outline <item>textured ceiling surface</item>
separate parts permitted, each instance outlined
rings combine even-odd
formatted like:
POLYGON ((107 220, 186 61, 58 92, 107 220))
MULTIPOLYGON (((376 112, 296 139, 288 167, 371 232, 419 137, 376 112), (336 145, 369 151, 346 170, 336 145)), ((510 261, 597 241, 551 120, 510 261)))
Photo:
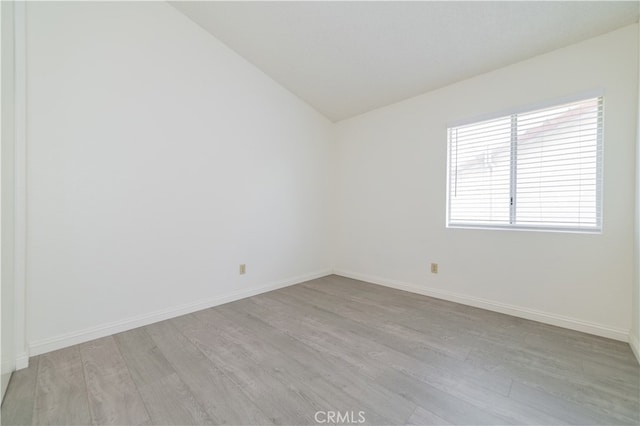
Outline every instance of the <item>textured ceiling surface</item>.
POLYGON ((333 121, 337 121, 435 89, 455 82, 611 31, 638 21, 639 3, 635 1, 503 2, 411 2, 391 1, 369 2, 196 2, 178 1, 171 4, 247 60, 333 121))

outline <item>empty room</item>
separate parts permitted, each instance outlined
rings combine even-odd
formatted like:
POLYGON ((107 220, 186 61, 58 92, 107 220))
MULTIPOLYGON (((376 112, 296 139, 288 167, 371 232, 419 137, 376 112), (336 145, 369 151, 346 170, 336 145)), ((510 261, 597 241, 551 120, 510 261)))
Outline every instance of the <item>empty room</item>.
POLYGON ((640 425, 640 1, 254 1, 169 1, 1 1, 0 14, 1 56, 1 307, 2 425, 640 425))

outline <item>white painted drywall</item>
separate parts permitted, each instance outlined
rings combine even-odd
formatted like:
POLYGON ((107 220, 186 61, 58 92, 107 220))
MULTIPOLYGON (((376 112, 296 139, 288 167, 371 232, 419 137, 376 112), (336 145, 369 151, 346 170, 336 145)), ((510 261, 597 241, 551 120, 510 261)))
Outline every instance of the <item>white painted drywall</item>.
POLYGON ((632 318, 634 198, 634 154, 638 84, 638 25, 632 25, 619 30, 374 111, 337 124, 338 150, 337 238, 335 268, 339 273, 423 292, 627 340, 632 318), (447 229, 445 223, 447 123, 561 98, 594 89, 603 89, 605 94, 604 183, 604 231, 601 235, 497 230, 447 229), (429 274, 429 262, 439 262, 439 275, 429 274))
POLYGON ((1 290, 0 294, 1 306, 1 393, 3 399, 12 371, 16 369, 15 320, 13 266, 13 213, 14 205, 13 201, 14 191, 13 167, 14 149, 14 15, 13 2, 2 2, 0 6, 1 14, 1 103, 2 122, 1 131, 1 190, 2 196, 0 201, 1 209, 1 290))
POLYGON ((27 4, 27 63, 28 183, 27 246, 28 334, 32 355, 248 294, 329 272, 329 170, 333 127, 330 122, 169 5, 163 2, 128 3, 42 3, 27 4), (247 275, 238 276, 239 263, 247 264, 247 275))
MULTIPOLYGON (((638 361, 640 362, 640 28, 638 34, 638 57, 639 63, 638 84, 638 101, 636 113, 637 126, 636 135, 635 157, 636 161, 635 192, 635 221, 634 244, 634 265, 633 308, 633 317, 630 338, 630 344, 638 361)), ((640 9, 640 2, 637 7, 640 9)))

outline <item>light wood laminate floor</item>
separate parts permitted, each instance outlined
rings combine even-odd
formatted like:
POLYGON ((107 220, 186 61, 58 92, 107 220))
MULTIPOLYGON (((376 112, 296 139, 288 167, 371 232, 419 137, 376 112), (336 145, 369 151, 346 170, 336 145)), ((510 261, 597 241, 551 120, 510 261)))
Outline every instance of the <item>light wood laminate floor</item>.
POLYGON ((31 358, 29 368, 13 374, 2 408, 2 424, 311 424, 325 420, 329 410, 358 422, 361 412, 367 424, 640 424, 640 368, 627 344, 487 311, 336 276, 330 276, 31 358))

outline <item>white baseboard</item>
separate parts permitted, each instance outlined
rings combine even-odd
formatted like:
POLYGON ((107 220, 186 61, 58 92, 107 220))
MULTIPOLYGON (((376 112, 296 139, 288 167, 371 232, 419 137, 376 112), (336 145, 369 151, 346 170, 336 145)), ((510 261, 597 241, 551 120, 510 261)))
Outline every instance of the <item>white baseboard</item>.
POLYGON ((334 274, 367 282, 449 301, 523 318, 578 331, 622 341, 629 342, 630 335, 629 330, 617 329, 573 318, 503 303, 451 292, 416 285, 343 270, 334 270, 334 274))
POLYGON ((29 366, 29 354, 26 352, 22 352, 24 353, 21 353, 16 356, 15 365, 16 370, 18 370, 26 368, 29 366))
MULTIPOLYGON (((332 270, 322 270, 317 272, 291 278, 262 286, 231 293, 207 300, 186 304, 132 317, 126 319, 49 338, 31 342, 29 346, 31 356, 37 355, 118 333, 161 321, 252 296, 314 279, 323 277, 331 274, 332 270)), ((19 369, 28 367, 28 356, 25 363, 16 361, 16 368, 19 369)))
POLYGON ((629 344, 639 364, 640 364, 640 342, 639 337, 635 334, 634 333, 630 333, 629 338, 629 344))

